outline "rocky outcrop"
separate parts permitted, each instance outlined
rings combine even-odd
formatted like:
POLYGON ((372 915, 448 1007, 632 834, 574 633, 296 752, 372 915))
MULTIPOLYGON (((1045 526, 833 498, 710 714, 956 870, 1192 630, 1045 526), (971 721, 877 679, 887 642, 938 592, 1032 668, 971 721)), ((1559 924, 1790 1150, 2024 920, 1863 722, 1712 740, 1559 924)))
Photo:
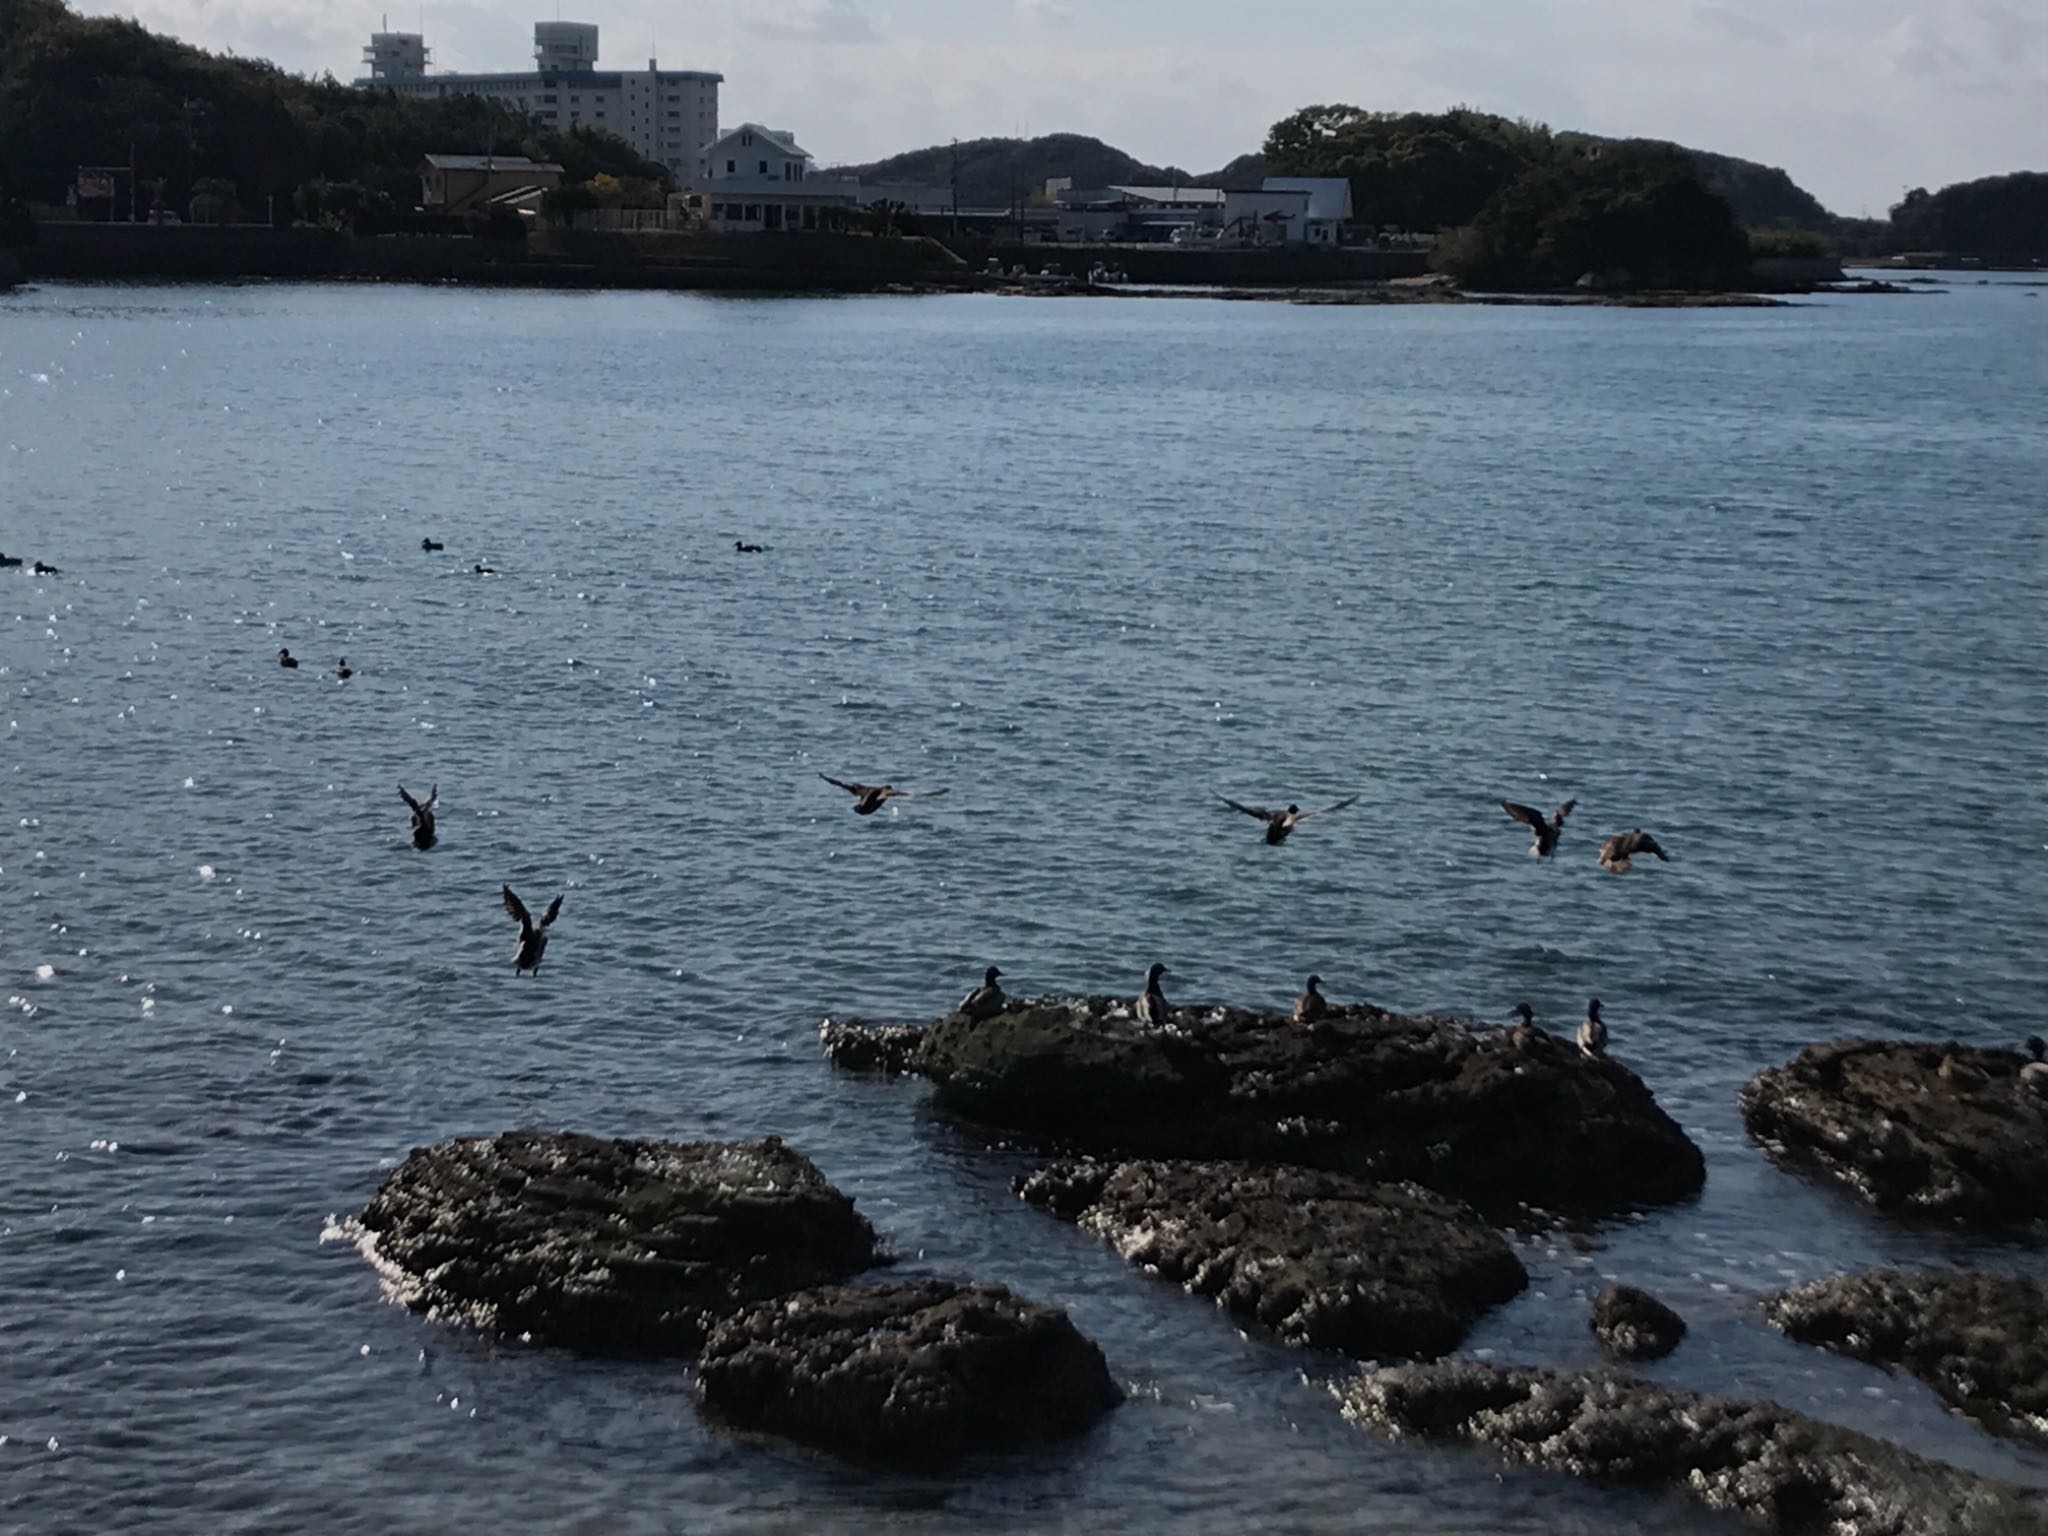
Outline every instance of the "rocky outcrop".
POLYGON ((1383 1369, 1335 1388, 1347 1417, 1394 1437, 1490 1445, 1515 1461, 1579 1476, 1682 1490, 1712 1508, 1735 1512, 1763 1530, 1790 1533, 1851 1533, 1855 1536, 2042 1536, 2048 1527, 2039 1506, 2018 1491, 1771 1403, 1717 1399, 1624 1377, 1548 1371, 1461 1361, 1383 1369))
POLYGON ((1592 1329, 1605 1347, 1624 1359, 1643 1360, 1662 1358, 1676 1349, 1688 1330, 1683 1317, 1648 1293, 1633 1287, 1610 1285, 1594 1300, 1591 1317, 1592 1329))
POLYGON ((822 1020, 818 1031, 824 1052, 834 1066, 850 1071, 905 1075, 916 1072, 916 1055, 925 1033, 920 1027, 873 1025, 859 1021, 827 1019, 822 1020))
POLYGON ((1020 1299, 1003 1287, 917 1280, 888 1286, 839 1286, 803 1292, 750 1308, 716 1326, 706 1341, 697 1366, 700 1393, 707 1410, 738 1427, 770 1432, 857 1459, 897 1462, 944 1462, 975 1452, 1018 1449, 1068 1439, 1086 1430, 1121 1399, 1100 1351, 1056 1308, 1020 1299))
POLYGON ((732 1143, 636 1141, 526 1130, 415 1149, 387 1180, 360 1217, 361 1245, 407 1304, 516 1338, 596 1353, 653 1357, 691 1354, 713 1321, 757 1300, 851 1276, 883 1259, 871 1226, 810 1162, 777 1139, 732 1143))
POLYGON ((2025 1059, 2019 1053, 1931 1043, 1850 1040, 1810 1047, 1787 1066, 1763 1071, 1744 1088, 1741 1104, 1750 1133, 1778 1159, 1829 1175, 1885 1210, 1984 1224, 2048 1217, 2048 1095, 2027 1092, 2018 1081, 2025 1059))
POLYGON ((1587 1059, 1569 1044, 1541 1034, 1522 1046, 1503 1031, 1475 1031, 1445 1017, 1404 1017, 1367 1006, 1344 1007, 1310 1028, 1279 1016, 1222 1008, 1179 1008, 1163 1029, 1143 1026, 1123 999, 1023 1000, 987 1021, 951 1014, 926 1030, 916 1063, 936 1083, 939 1108, 1006 1132, 1093 1153, 1283 1162, 1329 1169, 1381 1182, 1413 1181, 1491 1206, 1519 1203, 1592 1215, 1686 1198, 1705 1181, 1702 1155, 1633 1073, 1617 1061, 1587 1059))
POLYGON ((1019 1182, 1022 1197, 1107 1239, 1125 1259, 1270 1330, 1286 1343, 1373 1358, 1432 1358, 1456 1348, 1480 1315, 1522 1291, 1528 1276, 1506 1239, 1465 1207, 1411 1184, 1371 1184, 1335 1173, 1281 1166, 1141 1161, 1116 1164, 1089 1162, 1056 1164, 1019 1182))
POLYGON ((1961 1273, 1907 1273, 1881 1270, 1833 1278, 1777 1294, 1766 1305, 1770 1322, 1795 1339, 1881 1366, 1903 1368, 1924 1381, 1949 1405, 1996 1433, 2048 1446, 2048 1285, 2019 1277, 1961 1273))

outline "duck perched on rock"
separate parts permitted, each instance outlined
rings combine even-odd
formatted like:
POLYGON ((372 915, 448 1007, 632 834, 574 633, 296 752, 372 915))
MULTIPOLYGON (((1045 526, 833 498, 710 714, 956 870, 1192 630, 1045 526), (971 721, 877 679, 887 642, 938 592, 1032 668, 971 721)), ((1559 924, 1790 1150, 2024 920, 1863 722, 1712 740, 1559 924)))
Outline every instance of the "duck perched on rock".
POLYGON ((1639 855, 1651 855, 1664 862, 1670 862, 1668 856, 1651 835, 1638 828, 1606 839, 1599 850, 1599 864, 1611 873, 1625 873, 1630 869, 1633 858, 1639 855))
POLYGON ((985 971, 983 982, 965 995, 957 1010, 973 1019, 982 1020, 993 1017, 1005 1008, 1007 1000, 997 981, 1002 974, 998 967, 990 964, 985 971))
POLYGON ((1340 810, 1355 804, 1359 797, 1353 796, 1314 811, 1304 811, 1297 805, 1290 804, 1282 811, 1244 805, 1226 796, 1219 796, 1223 803, 1232 809, 1266 824, 1265 841, 1270 846, 1277 846, 1285 841, 1299 823, 1312 817, 1340 810))
POLYGON ((1576 805, 1576 800, 1568 800, 1557 807, 1547 819, 1540 811, 1527 805, 1513 802, 1502 802, 1503 809, 1512 819, 1529 827, 1533 835, 1531 857, 1548 858, 1557 845, 1566 819, 1576 805))
POLYGON ((1609 1036, 1608 1028, 1602 1016, 1602 1003, 1598 998, 1589 1000, 1586 1018, 1579 1027, 1577 1034, 1577 1042, 1582 1053, 1589 1058, 1605 1057, 1609 1036))
POLYGON ((2024 1045, 2030 1059, 2022 1068, 2019 1075, 2020 1086, 2048 1096, 2048 1042, 2038 1035, 2029 1037, 2024 1045))
POLYGON ((1303 994, 1296 999, 1293 1006, 1293 1018, 1298 1023, 1311 1023, 1325 1018, 1329 1011, 1327 1000, 1321 995, 1322 977, 1312 974, 1307 977, 1303 994))
POLYGON ((1533 1010, 1527 1002, 1517 1002, 1511 1010, 1517 1022, 1508 1030, 1508 1039, 1518 1049, 1527 1049, 1539 1043, 1543 1033, 1536 1025, 1533 1010))
POLYGON ((1144 990, 1136 1003, 1136 1015, 1141 1022, 1152 1027, 1161 1027, 1166 1023, 1170 1014, 1170 1007, 1160 988, 1160 978, 1169 973, 1165 964, 1153 963, 1147 971, 1144 990))

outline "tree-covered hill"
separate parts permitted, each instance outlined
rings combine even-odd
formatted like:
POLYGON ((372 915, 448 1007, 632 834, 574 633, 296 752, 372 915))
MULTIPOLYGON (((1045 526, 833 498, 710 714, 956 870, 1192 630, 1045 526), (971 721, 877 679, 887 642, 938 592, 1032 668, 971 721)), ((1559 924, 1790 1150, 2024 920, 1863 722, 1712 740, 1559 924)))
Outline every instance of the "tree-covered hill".
POLYGON ((342 184, 407 208, 419 199, 417 166, 431 152, 523 154, 562 163, 571 182, 601 174, 666 181, 665 168, 641 158, 625 141, 603 131, 560 134, 477 99, 417 100, 291 75, 265 62, 213 54, 152 33, 132 21, 80 17, 58 0, 0 0, 0 180, 34 202, 61 203, 80 165, 135 166, 147 206, 160 181, 163 206, 182 209, 198 184, 256 214, 273 198, 279 212, 306 205, 297 194, 308 185, 342 184))
POLYGON ((867 164, 836 167, 834 172, 869 182, 894 182, 936 187, 952 186, 957 162, 959 200, 962 207, 1009 207, 1041 192, 1047 180, 1070 176, 1077 186, 1194 184, 1188 172, 1177 168, 1150 166, 1095 138, 1074 134, 1054 134, 1031 139, 989 138, 928 147, 867 164))
POLYGON ((1990 259, 2048 260, 2048 172, 2021 172, 1952 185, 1934 193, 1916 188, 1891 210, 1890 249, 1903 252, 1952 252, 1990 259))

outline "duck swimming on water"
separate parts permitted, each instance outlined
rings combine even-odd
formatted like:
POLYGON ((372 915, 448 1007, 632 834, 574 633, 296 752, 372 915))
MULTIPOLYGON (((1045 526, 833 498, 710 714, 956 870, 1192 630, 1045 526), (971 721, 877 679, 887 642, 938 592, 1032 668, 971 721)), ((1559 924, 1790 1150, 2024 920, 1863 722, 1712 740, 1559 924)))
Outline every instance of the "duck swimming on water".
POLYGON ((996 966, 990 965, 985 972, 983 983, 970 991, 963 999, 957 1011, 977 1021, 984 1020, 1002 1012, 1008 1000, 997 983, 1002 974, 996 966))
POLYGON ((1306 978, 1304 993, 1295 1000, 1293 1007, 1293 1018, 1298 1023, 1312 1023, 1325 1018, 1329 1011, 1327 1000, 1321 995, 1322 977, 1312 974, 1306 978))
POLYGON ((1546 859, 1554 850, 1559 840, 1566 818, 1576 806, 1576 800, 1568 800, 1556 808, 1547 819, 1535 808, 1520 803, 1502 802, 1503 809, 1512 819, 1531 828, 1533 835, 1531 856, 1546 859))
POLYGON ((861 816, 872 816, 889 801, 896 798, 937 798, 949 792, 945 789, 917 792, 901 790, 892 785, 873 786, 839 780, 821 772, 819 776, 828 783, 847 791, 855 797, 855 813, 861 816))
POLYGON ((398 789, 401 797, 411 810, 411 836, 414 847, 422 851, 431 850, 437 839, 434 810, 438 797, 438 785, 434 787, 424 803, 413 798, 401 784, 398 789))
POLYGON ((1270 846, 1277 846, 1285 841, 1299 823, 1314 816, 1326 814, 1346 808, 1356 803, 1358 796, 1353 796, 1314 811, 1302 811, 1299 806, 1290 804, 1283 810, 1273 810, 1245 805, 1225 796, 1218 795, 1219 799, 1230 808, 1266 824, 1265 841, 1270 846))
POLYGON ((1154 1027, 1162 1027, 1168 1020, 1170 1008, 1159 986, 1160 978, 1169 972, 1164 964, 1154 963, 1147 971, 1144 990, 1136 1004, 1136 1015, 1142 1023, 1154 1027))
POLYGON ((444 550, 445 546, 442 542, 436 541, 429 537, 422 537, 421 547, 424 552, 438 552, 444 550))
POLYGON ((766 552, 764 546, 750 543, 740 540, 735 540, 735 552, 746 554, 766 552))
POLYGON ((532 919, 527 909, 509 886, 505 884, 502 894, 505 911, 519 922, 521 931, 515 955, 515 976, 522 971, 537 972, 546 949, 548 939, 547 931, 556 919, 562 906, 563 897, 558 894, 537 925, 532 919))
POLYGON ((341 657, 339 661, 336 674, 339 679, 346 680, 354 676, 353 671, 349 666, 345 657, 341 657))
POLYGON ((5 556, 4 552, 0 552, 0 568, 10 568, 23 566, 24 562, 22 558, 5 556))
POLYGON ((1606 839, 1599 850, 1599 862, 1602 868, 1616 874, 1628 872, 1634 857, 1640 855, 1651 855, 1664 862, 1669 862, 1668 856, 1651 836, 1638 828, 1606 839))
POLYGON ((61 574, 61 570, 38 559, 31 565, 32 573, 38 576, 47 576, 61 574))
POLYGON ((287 669, 297 669, 300 664, 296 658, 292 656, 288 649, 280 648, 278 655, 280 667, 287 669))
POLYGON ((1602 1004, 1598 998, 1588 1001, 1587 1018, 1580 1025, 1577 1034, 1577 1042, 1582 1054, 1590 1058, 1601 1058, 1605 1056, 1608 1043, 1608 1028, 1602 1017, 1602 1004))
POLYGON ((480 563, 473 564, 473 573, 483 575, 495 574, 494 569, 480 563))

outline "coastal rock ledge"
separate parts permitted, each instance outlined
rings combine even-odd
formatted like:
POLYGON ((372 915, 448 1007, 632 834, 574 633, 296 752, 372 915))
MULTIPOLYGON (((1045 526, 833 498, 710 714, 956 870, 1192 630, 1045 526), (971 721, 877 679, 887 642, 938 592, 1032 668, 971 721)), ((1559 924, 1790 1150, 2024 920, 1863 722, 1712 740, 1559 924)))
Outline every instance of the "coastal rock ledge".
POLYGON ((716 1320, 756 1301, 851 1276, 883 1260, 873 1228, 809 1161, 776 1138, 729 1143, 614 1140, 573 1133, 524 1130, 415 1149, 387 1180, 359 1218, 363 1248, 407 1305, 524 1341, 619 1357, 688 1356, 716 1320))
POLYGON ((1958 1273, 1908 1273, 1879 1270, 1832 1278, 1774 1295, 1765 1308, 1769 1321, 1794 1339, 1877 1365, 1904 1368, 1927 1384, 1946 1404, 1994 1433, 2048 1447, 2048 1285, 2021 1277, 1958 1273))
POLYGON ((1021 1197, 1108 1240, 1125 1259, 1270 1330, 1285 1343, 1378 1359, 1434 1358, 1456 1348, 1483 1312, 1516 1296, 1527 1285, 1527 1273, 1507 1241, 1469 1209, 1412 1184, 1376 1185, 1325 1171, 1210 1163, 1136 1161, 1119 1164, 1072 1162, 1053 1165, 1019 1182, 1021 1197))
POLYGON ((1216 1159, 1309 1165, 1379 1182, 1415 1182, 1489 1207, 1524 1205, 1595 1216, 1688 1198, 1705 1183, 1703 1156, 1635 1075, 1617 1061, 1586 1059, 1570 1043, 1539 1032, 1520 1045, 1506 1031, 1473 1029, 1444 1016, 1403 1017, 1368 1005, 1341 1006, 1311 1027, 1277 1015, 1223 1007, 1176 1007, 1163 1028, 1149 1028, 1135 1019, 1128 999, 1099 998, 1016 1000, 1005 1011, 983 1021, 952 1013, 929 1027, 915 1049, 914 1066, 936 1084, 935 1105, 959 1118, 1066 1150, 1126 1157, 1216 1159))
POLYGON ((1022 1449, 1079 1436, 1122 1399, 1098 1347, 1077 1330, 1062 1310, 1019 1298, 1003 1287, 946 1281, 912 1281, 882 1286, 847 1285, 810 1290, 749 1308, 719 1324, 707 1338, 697 1366, 701 1400, 711 1415, 741 1428, 771 1432, 857 1460, 924 1463, 952 1461, 970 1453, 1022 1449))
POLYGON ((1765 1532, 1851 1533, 1855 1536, 2043 1536, 2048 1526, 2039 1506, 2018 1490, 1918 1456, 1899 1447, 1766 1402, 1718 1399, 1634 1379, 1456 1361, 1382 1369, 1334 1388, 1347 1418, 1393 1437, 1491 1445, 1514 1461, 1592 1479, 1674 1488, 1714 1509, 1734 1512, 1765 1532))
POLYGON ((1885 1210, 1989 1226, 2048 1217, 2048 1096, 2023 1088, 2019 1076, 2026 1059, 2016 1052, 1917 1042, 1846 1040, 1810 1047, 1788 1065, 1759 1073, 1743 1090, 1740 1104, 1750 1133, 1778 1160, 1826 1174, 1885 1210))

